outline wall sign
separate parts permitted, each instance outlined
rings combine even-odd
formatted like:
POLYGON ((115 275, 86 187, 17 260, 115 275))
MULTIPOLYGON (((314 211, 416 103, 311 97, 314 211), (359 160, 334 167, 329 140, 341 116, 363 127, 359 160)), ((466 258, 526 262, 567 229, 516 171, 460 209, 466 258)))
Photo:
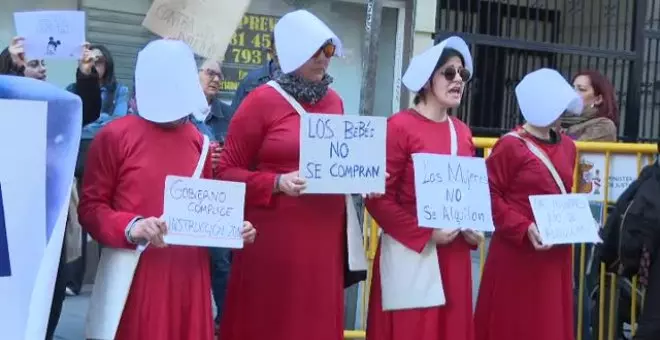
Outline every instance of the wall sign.
POLYGON ((233 94, 237 89, 240 83, 251 70, 258 68, 266 64, 271 58, 268 51, 271 47, 274 27, 279 17, 267 15, 249 14, 245 14, 231 39, 224 57, 222 71, 223 69, 224 78, 220 85, 220 92, 233 94))

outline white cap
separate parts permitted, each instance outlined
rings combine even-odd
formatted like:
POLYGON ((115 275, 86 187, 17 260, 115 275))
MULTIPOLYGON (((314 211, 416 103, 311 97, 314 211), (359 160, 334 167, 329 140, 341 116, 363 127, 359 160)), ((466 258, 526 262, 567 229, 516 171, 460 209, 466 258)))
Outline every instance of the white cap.
POLYGON ((566 111, 577 115, 581 114, 583 107, 583 103, 581 98, 560 73, 555 70, 547 68, 542 68, 526 75, 519 83, 515 89, 516 98, 522 114, 526 122, 534 126, 541 127, 545 127, 549 126, 553 123, 566 111))
POLYGON ((328 27, 324 22, 306 10, 298 10, 284 15, 275 26, 274 31, 275 46, 280 67, 283 73, 290 73, 296 70, 306 62, 330 39, 336 47, 335 55, 340 56, 343 54, 341 40, 328 27))
POLYGON ((452 36, 442 41, 438 44, 428 49, 421 54, 413 57, 405 73, 402 78, 403 83, 410 91, 419 92, 431 78, 434 70, 445 48, 453 49, 459 52, 463 58, 464 62, 464 68, 470 72, 471 76, 473 75, 473 60, 468 46, 464 40, 457 36, 452 36))
POLYGON ((203 92, 199 79, 197 67, 192 50, 183 41, 164 39, 160 39, 151 42, 144 47, 138 54, 135 73, 136 100, 139 114, 143 118, 156 123, 166 123, 176 121, 194 113, 208 109, 208 104, 203 92))

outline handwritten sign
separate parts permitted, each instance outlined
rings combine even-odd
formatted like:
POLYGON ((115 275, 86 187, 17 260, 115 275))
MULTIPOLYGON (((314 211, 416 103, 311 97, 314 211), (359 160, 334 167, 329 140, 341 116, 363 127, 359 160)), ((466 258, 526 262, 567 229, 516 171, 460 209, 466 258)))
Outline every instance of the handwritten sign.
POLYGON ((245 14, 231 39, 224 57, 223 68, 223 72, 224 78, 221 83, 219 90, 222 92, 235 92, 241 82, 251 70, 258 68, 266 64, 270 59, 269 50, 273 48, 272 43, 274 27, 279 18, 275 16, 251 14, 245 14))
POLYGON ((464 157, 423 153, 412 154, 414 170, 417 212, 418 224, 423 227, 446 229, 469 229, 488 232, 494 230, 491 207, 490 194, 485 159, 476 157, 464 157))
POLYGON ((81 11, 34 11, 32 12, 20 12, 14 13, 14 17, 15 27, 17 35, 25 38, 24 45, 25 53, 28 60, 39 59, 80 59, 82 52, 82 47, 85 41, 85 13, 81 11))
POLYGON ((165 242, 169 244, 231 248, 243 248, 243 243, 241 235, 243 223, 243 214, 245 191, 245 183, 230 182, 174 176, 167 176, 165 186, 164 214, 168 227, 168 233, 165 238, 165 242))
POLYGON ((585 243, 599 243, 601 241, 598 235, 598 225, 593 216, 587 196, 584 194, 569 194, 565 195, 538 195, 530 196, 529 199, 536 222, 543 243, 547 245, 562 244, 585 243))
POLYGON ((233 33, 239 23, 251 0, 214 1, 200 0, 155 0, 146 15, 142 25, 157 35, 179 39, 185 41, 197 54, 210 59, 220 60, 224 55, 233 33))
POLYGON ((386 117, 371 117, 348 115, 322 114, 308 114, 301 117, 300 142, 300 173, 307 181, 306 193, 347 194, 376 193, 384 193, 385 187, 385 155, 386 117))

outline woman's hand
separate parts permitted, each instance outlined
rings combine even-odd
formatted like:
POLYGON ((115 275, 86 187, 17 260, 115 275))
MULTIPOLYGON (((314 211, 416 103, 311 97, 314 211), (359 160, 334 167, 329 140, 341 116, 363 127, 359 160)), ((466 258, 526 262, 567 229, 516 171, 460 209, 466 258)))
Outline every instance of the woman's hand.
POLYGON ((461 232, 465 240, 471 245, 475 246, 481 244, 484 240, 484 234, 480 232, 469 229, 468 229, 461 231, 461 232))
POLYGON ((460 234, 460 229, 449 230, 443 229, 434 229, 432 235, 432 239, 436 244, 441 245, 446 245, 454 241, 456 237, 460 234))
POLYGON ((306 179, 299 177, 299 171, 295 171, 285 174, 279 175, 276 179, 275 188, 275 192, 281 192, 287 195, 292 196, 299 196, 306 187, 306 179))
POLYGON ((82 46, 82 56, 79 62, 79 69, 82 74, 87 75, 91 74, 95 61, 94 55, 90 49, 90 42, 85 42, 82 46))
POLYGON ((25 39, 22 37, 17 36, 12 39, 8 49, 13 64, 17 67, 22 67, 26 66, 25 56, 24 49, 24 45, 23 43, 25 39))
POLYGON ((243 225, 243 229, 241 235, 244 243, 248 243, 249 244, 254 243, 256 236, 257 232, 253 225, 249 222, 244 220, 243 225))
MULTIPOLYGON (((363 193, 362 197, 365 198, 369 199, 374 198, 378 198, 382 196, 384 194, 382 193, 372 193, 364 195, 363 193)), ((390 176, 389 173, 386 172, 385 174, 385 178, 386 180, 389 179, 390 176)))
POLYGON ((222 147, 219 142, 212 142, 210 146, 211 146, 211 155, 212 167, 215 173, 219 165, 220 160, 220 156, 222 149, 222 147))
POLYGON ((535 223, 532 223, 528 228, 527 234, 530 241, 536 250, 541 251, 547 250, 551 248, 553 246, 549 245, 543 245, 542 242, 540 234, 537 227, 535 223))
POLYGON ((129 235, 132 240, 148 241, 152 245, 158 247, 163 247, 167 246, 162 237, 167 233, 167 227, 166 222, 162 219, 154 217, 138 220, 131 229, 129 235))

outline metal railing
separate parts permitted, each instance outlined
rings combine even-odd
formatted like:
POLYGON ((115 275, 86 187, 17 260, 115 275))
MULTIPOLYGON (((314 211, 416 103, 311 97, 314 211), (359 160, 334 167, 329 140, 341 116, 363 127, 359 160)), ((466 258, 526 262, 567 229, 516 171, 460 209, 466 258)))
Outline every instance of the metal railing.
MULTIPOLYGON (((658 144, 609 143, 601 142, 577 142, 577 160, 574 172, 574 181, 573 192, 577 192, 582 182, 581 166, 584 156, 599 156, 604 157, 603 166, 602 200, 592 200, 592 202, 600 202, 603 206, 601 214, 603 224, 607 217, 607 205, 616 203, 616 197, 612 197, 610 179, 612 172, 613 160, 618 156, 635 157, 636 167, 634 174, 630 179, 634 179, 644 166, 653 162, 658 152, 658 144)), ((617 326, 622 324, 618 318, 617 297, 620 284, 616 275, 606 272, 604 263, 600 263, 598 267, 598 312, 596 329, 592 329, 592 340, 616 340, 621 331, 617 326)), ((584 319, 585 311, 584 298, 586 293, 586 272, 588 255, 584 244, 573 245, 573 252, 579 252, 579 262, 574 270, 580 270, 577 285, 578 296, 577 297, 576 340, 584 340, 583 331, 586 327, 591 327, 593 323, 585 325, 584 319)), ((368 260, 371 266, 374 260, 379 239, 379 227, 369 215, 365 213, 364 232, 365 247, 368 260)), ((630 284, 630 309, 629 313, 630 336, 634 335, 637 327, 638 313, 638 307, 643 304, 643 292, 642 298, 638 298, 639 282, 635 276, 630 284)), ((362 329, 365 329, 368 306, 369 292, 372 276, 371 269, 367 275, 367 279, 363 293, 360 298, 361 310, 362 329)), ((474 140, 475 146, 483 151, 484 156, 488 156, 497 139, 476 137, 474 140)), ((347 339, 364 339, 366 335, 364 330, 346 330, 343 335, 347 339)), ((479 246, 479 268, 482 273, 487 251, 485 242, 479 246)))

